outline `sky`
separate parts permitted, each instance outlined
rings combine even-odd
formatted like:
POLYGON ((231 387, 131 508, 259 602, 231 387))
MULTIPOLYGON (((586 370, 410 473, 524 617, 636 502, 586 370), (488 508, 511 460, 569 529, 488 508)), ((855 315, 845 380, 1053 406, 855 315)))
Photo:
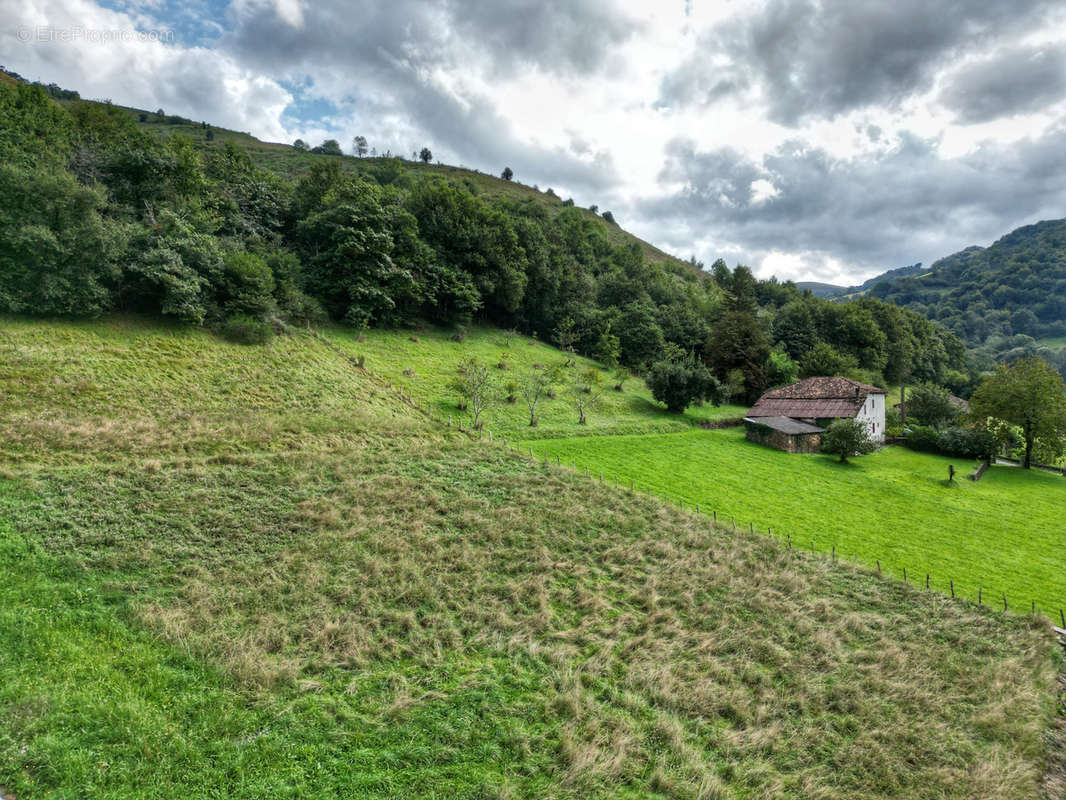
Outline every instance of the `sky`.
POLYGON ((0 0, 0 64, 29 78, 78 90, 82 96, 187 116, 280 142, 338 140, 347 152, 359 134, 378 152, 410 155, 426 145, 440 161, 497 174, 508 165, 518 180, 612 213, 622 226, 672 254, 749 265, 761 277, 852 284, 890 268, 933 261, 972 244, 985 246, 1020 225, 1066 216, 1066 4, 1059 0, 659 0, 388 0, 0 0))

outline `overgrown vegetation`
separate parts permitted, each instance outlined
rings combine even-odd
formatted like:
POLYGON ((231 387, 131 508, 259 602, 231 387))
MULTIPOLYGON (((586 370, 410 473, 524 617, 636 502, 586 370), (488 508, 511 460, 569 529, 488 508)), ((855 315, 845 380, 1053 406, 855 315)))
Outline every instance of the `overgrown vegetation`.
POLYGON ((501 448, 442 429, 399 404, 389 389, 317 337, 293 334, 250 349, 199 332, 132 321, 62 324, 4 320, 0 329, 0 437, 5 465, 0 488, 0 765, 4 786, 17 796, 171 797, 175 796, 428 797, 1033 797, 1041 781, 1057 656, 1041 622, 1003 615, 711 525, 709 518, 517 457, 501 448))

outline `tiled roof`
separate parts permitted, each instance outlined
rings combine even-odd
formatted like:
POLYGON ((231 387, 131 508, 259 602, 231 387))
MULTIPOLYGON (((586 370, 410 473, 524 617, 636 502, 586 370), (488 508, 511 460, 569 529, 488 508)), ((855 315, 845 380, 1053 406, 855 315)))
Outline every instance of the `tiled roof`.
POLYGON ((825 431, 825 429, 817 426, 808 424, 788 417, 764 417, 752 418, 746 417, 744 421, 766 426, 774 430, 787 434, 803 434, 820 433, 825 431))
POLYGON ((813 377, 765 393, 748 413, 748 417, 788 417, 806 419, 843 418, 854 417, 864 403, 869 394, 886 394, 883 389, 841 377, 813 377))
POLYGON ((835 399, 840 398, 851 398, 875 393, 886 394, 885 390, 880 388, 842 377, 812 377, 787 386, 772 390, 763 395, 763 398, 835 399))
POLYGON ((864 402, 865 396, 858 399, 810 399, 768 398, 764 396, 748 412, 748 417, 779 417, 779 416, 811 419, 852 417, 856 415, 864 402))

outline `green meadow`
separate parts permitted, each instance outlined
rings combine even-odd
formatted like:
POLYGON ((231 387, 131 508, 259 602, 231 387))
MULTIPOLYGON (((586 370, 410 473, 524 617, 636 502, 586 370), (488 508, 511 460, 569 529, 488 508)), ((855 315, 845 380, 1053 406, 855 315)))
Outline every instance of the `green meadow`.
MULTIPOLYGON (((658 498, 524 458, 495 442, 461 433, 400 400, 397 381, 438 412, 451 402, 445 387, 456 357, 496 352, 502 333, 480 329, 453 350, 445 332, 295 334, 259 347, 237 347, 197 330, 132 317, 62 323, 3 318, 0 332, 0 792, 22 798, 563 798, 1033 798, 1043 790, 1057 708, 1054 687, 1063 659, 1043 620, 979 607, 722 525, 658 498), (351 363, 358 345, 373 375, 351 363)), ((744 498, 781 453, 746 449, 735 431, 700 431, 699 411, 669 424, 680 433, 537 440, 534 448, 618 447, 620 458, 646 458, 641 473, 678 476, 682 455, 667 444, 724 442, 720 462, 744 498)), ((637 384, 614 396, 599 430, 656 430, 665 420, 637 384)), ((860 504, 887 481, 870 458, 846 469, 802 457, 790 462, 814 492, 810 469, 854 484, 860 504)), ((1060 486, 1020 475, 1019 487, 1035 506, 1060 486)), ((910 514, 903 489, 884 504, 884 517, 910 514)), ((522 363, 558 355, 547 346, 523 344, 522 363)), ((545 430, 578 428, 561 409, 545 430)), ((841 508, 816 510, 826 525, 841 508)), ((958 488, 971 500, 987 486, 958 488)))
POLYGON ((980 588, 985 602, 1001 608, 1003 593, 1014 610, 1029 612, 1034 601, 1042 612, 1057 619, 1059 608, 1066 608, 1066 577, 1061 550, 1066 542, 1066 478, 1046 472, 994 465, 978 483, 966 479, 976 464, 911 451, 894 445, 844 464, 829 456, 788 454, 746 441, 742 428, 663 435, 544 440, 527 443, 539 457, 576 465, 646 491, 718 514, 719 520, 791 540, 794 546, 825 552, 875 568, 878 559, 884 571, 901 580, 905 568, 910 582, 924 586, 926 573, 934 589, 949 593, 952 580, 957 594, 976 602, 980 588), (949 464, 958 470, 954 483, 947 482, 949 464))

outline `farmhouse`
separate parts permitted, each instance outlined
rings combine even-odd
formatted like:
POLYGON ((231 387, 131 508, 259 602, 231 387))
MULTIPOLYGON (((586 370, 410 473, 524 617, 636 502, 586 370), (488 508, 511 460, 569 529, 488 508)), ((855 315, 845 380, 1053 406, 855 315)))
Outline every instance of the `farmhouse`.
POLYGON ((878 442, 884 441, 886 393, 883 389, 842 377, 812 377, 788 386, 772 390, 763 395, 745 416, 746 436, 750 440, 790 452, 817 452, 821 445, 821 435, 828 424, 838 419, 853 418, 868 424, 871 438, 878 442))

